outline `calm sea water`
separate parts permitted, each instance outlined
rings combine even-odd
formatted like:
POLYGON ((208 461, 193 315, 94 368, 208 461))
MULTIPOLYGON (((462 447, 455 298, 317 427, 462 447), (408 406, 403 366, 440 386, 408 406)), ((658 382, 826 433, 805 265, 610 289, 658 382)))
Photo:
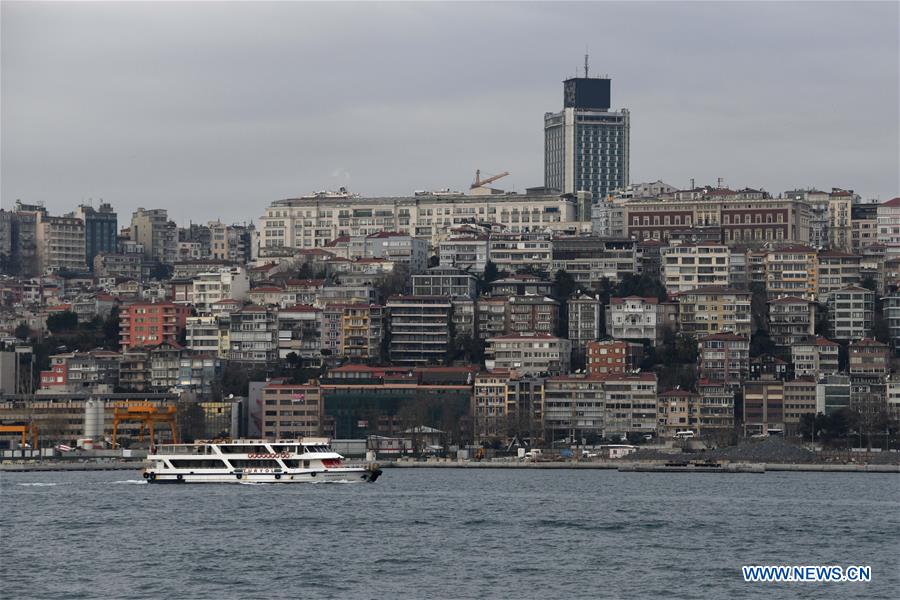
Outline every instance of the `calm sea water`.
POLYGON ((735 598, 760 596, 794 598, 900 598, 900 477, 895 475, 810 473, 747 475, 617 473, 613 471, 392 470, 375 484, 150 486, 130 472, 0 474, 0 597, 5 598, 544 598, 735 598), (747 584, 739 572, 742 564, 871 564, 874 580, 867 584, 747 584))

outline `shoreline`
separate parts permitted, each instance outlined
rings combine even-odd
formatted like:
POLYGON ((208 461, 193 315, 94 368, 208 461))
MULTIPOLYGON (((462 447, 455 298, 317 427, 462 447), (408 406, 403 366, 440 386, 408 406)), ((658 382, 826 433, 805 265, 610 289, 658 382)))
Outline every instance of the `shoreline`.
MULTIPOLYGON (((626 473, 637 467, 657 466, 664 464, 658 461, 609 461, 587 462, 554 461, 522 463, 514 462, 437 461, 431 462, 397 461, 389 461, 378 464, 382 468, 490 469, 597 470, 619 470, 621 466, 626 473)), ((140 471, 148 464, 144 461, 113 461, 68 463, 61 461, 0 463, 0 473, 112 471, 140 471)), ((887 473, 900 474, 900 465, 880 464, 752 463, 733 462, 724 464, 741 465, 751 465, 762 467, 765 472, 887 473)))
MULTIPOLYGON (((520 469, 617 470, 621 467, 631 469, 637 466, 651 466, 665 464, 659 461, 625 461, 577 462, 555 461, 523 463, 511 462, 462 462, 456 461, 436 462, 392 461, 378 464, 382 468, 442 468, 481 469, 520 469)), ((847 472, 872 473, 900 473, 900 465, 809 463, 768 463, 732 462, 728 464, 761 465, 766 472, 847 472)))

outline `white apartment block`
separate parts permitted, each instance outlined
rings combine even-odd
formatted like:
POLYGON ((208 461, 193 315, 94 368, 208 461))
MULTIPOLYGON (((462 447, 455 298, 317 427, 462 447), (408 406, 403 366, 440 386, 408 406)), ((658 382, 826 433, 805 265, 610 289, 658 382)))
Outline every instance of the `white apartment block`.
POLYGON ((471 234, 467 235, 452 235, 439 243, 439 260, 441 266, 451 266, 477 274, 483 273, 489 259, 488 236, 471 234))
POLYGON ((493 337, 487 340, 486 366, 489 372, 498 369, 513 369, 522 374, 535 374, 546 373, 559 375, 570 371, 572 345, 570 340, 541 333, 493 337))
POLYGON ((186 318, 186 346, 193 351, 213 354, 220 357, 220 346, 219 323, 217 318, 213 316, 196 316, 186 318))
POLYGON ((250 288, 250 279, 244 267, 237 267, 227 267, 197 275, 192 282, 192 302, 199 311, 207 311, 214 303, 227 299, 243 301, 247 299, 250 288))
POLYGON ((489 242, 489 257, 499 270, 515 273, 530 266, 545 271, 549 271, 551 267, 552 253, 552 233, 531 233, 525 234, 503 233, 491 235, 489 242))
POLYGON ((465 224, 486 222, 503 225, 510 232, 553 231, 576 233, 589 227, 589 222, 576 222, 576 202, 558 195, 506 194, 468 195, 453 193, 421 193, 411 197, 364 198, 344 191, 336 193, 322 192, 305 197, 274 201, 260 219, 260 238, 261 252, 279 248, 308 248, 324 246, 330 241, 343 236, 364 236, 383 231, 404 233, 426 240, 432 248, 448 237, 450 229, 465 224))
POLYGON ((686 243, 662 249, 661 255, 663 279, 667 290, 671 293, 675 293, 708 286, 728 286, 730 282, 730 251, 727 246, 713 243, 686 243))
POLYGON ((41 272, 56 272, 62 270, 83 271, 87 268, 86 257, 85 224, 81 219, 73 217, 52 217, 43 212, 37 212, 36 237, 38 266, 41 272))

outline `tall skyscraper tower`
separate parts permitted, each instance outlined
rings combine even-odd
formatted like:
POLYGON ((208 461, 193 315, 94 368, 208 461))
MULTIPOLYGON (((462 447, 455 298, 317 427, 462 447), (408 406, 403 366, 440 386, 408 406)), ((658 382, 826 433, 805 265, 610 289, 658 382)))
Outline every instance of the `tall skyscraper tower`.
POLYGON ((629 183, 630 117, 628 110, 611 111, 611 79, 589 76, 586 59, 584 77, 574 77, 564 81, 564 102, 562 111, 555 113, 545 113, 545 187, 572 194, 583 191, 591 191, 594 201, 629 183))

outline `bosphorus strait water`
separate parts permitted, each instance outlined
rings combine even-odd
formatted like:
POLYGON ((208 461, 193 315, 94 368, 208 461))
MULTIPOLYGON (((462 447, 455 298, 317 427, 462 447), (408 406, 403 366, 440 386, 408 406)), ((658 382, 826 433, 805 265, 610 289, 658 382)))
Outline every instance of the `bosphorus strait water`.
POLYGON ((772 473, 753 475, 620 473, 613 471, 413 469, 389 469, 376 484, 226 485, 147 486, 135 472, 0 474, 0 597, 5 598, 567 598, 900 598, 900 477, 888 474, 818 473, 772 473), (871 583, 744 583, 741 565, 871 565, 871 583))

